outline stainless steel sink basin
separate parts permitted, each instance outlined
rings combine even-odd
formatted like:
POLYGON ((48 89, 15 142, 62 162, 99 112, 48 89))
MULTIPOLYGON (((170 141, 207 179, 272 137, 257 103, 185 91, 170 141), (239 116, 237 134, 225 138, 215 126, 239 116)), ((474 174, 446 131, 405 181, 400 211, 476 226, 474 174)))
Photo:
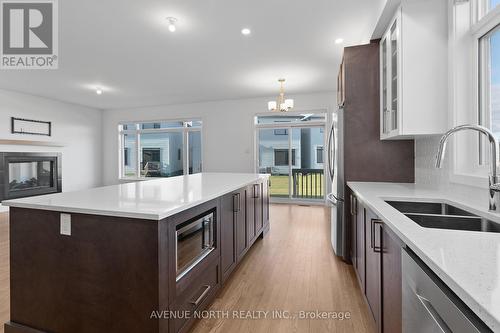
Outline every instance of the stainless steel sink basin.
POLYGON ((476 215, 464 210, 445 203, 416 202, 398 201, 385 201, 390 205, 402 213, 421 226, 427 228, 431 228, 472 231, 491 232, 500 233, 500 224, 476 215))
POLYGON ((475 215, 471 213, 451 205, 445 203, 435 202, 419 202, 397 201, 385 201, 390 205, 404 214, 409 213, 431 214, 448 215, 471 216, 475 215))
POLYGON ((500 224, 488 220, 480 217, 472 216, 452 216, 415 214, 404 214, 422 227, 432 228, 473 231, 492 232, 500 233, 500 224))

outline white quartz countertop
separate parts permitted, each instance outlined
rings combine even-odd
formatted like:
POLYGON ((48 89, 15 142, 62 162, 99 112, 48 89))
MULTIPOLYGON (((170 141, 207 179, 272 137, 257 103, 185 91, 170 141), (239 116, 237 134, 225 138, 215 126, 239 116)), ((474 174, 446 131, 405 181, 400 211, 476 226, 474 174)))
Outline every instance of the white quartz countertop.
POLYGON ((385 200, 432 201, 443 201, 500 223, 500 214, 488 212, 487 189, 484 189, 485 195, 477 196, 468 191, 455 188, 446 190, 437 190, 410 184, 369 183, 353 182, 348 182, 349 186, 363 203, 377 214, 380 219, 396 233, 407 246, 419 256, 470 308, 480 318, 495 332, 500 331, 500 233, 494 233, 423 228, 385 202, 385 200))
POLYGON ((164 178, 160 178, 89 189, 81 191, 58 193, 26 198, 7 200, 1 203, 5 206, 27 208, 65 212, 90 214, 156 220, 160 220, 251 184, 261 179, 265 179, 269 175, 257 174, 215 173, 201 173, 192 175, 164 178))

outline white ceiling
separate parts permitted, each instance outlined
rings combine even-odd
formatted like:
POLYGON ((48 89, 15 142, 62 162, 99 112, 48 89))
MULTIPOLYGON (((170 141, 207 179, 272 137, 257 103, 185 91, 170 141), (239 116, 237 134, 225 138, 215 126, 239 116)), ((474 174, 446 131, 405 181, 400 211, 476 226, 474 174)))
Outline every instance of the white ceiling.
POLYGON ((343 46, 364 43, 370 39, 384 0, 141 0, 59 0, 59 70, 0 70, 0 88, 8 89, 104 109, 253 97, 275 95, 278 90, 277 78, 285 76, 287 93, 305 93, 335 90, 336 76, 343 46), (164 19, 170 15, 178 18, 177 31, 171 34, 164 19), (242 36, 239 30, 248 26, 252 31, 251 36, 242 36), (105 91, 99 97, 94 91, 97 85, 105 91), (342 38, 346 41, 341 46, 334 43, 335 38, 342 38))

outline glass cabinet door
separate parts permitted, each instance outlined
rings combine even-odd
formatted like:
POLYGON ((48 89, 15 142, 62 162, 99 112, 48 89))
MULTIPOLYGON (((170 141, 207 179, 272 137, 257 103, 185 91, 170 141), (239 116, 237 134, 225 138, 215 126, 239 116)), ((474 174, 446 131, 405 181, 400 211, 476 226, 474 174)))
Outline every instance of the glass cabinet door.
POLYGON ((398 102, 399 72, 398 63, 399 53, 399 37, 398 20, 396 19, 391 27, 390 32, 390 46, 391 54, 390 52, 391 72, 391 84, 390 82, 391 90, 390 108, 391 118, 391 123, 390 130, 392 131, 398 129, 398 102))
POLYGON ((381 82, 382 102, 382 130, 383 134, 388 134, 388 102, 387 104, 388 99, 387 82, 388 75, 387 56, 387 38, 384 38, 381 42, 381 72, 382 78, 381 82))
POLYGON ((381 90, 381 94, 382 130, 381 132, 383 136, 391 136, 397 132, 399 128, 400 108, 400 98, 399 94, 400 76, 399 60, 400 56, 400 21, 398 16, 392 23, 381 40, 380 44, 381 90))

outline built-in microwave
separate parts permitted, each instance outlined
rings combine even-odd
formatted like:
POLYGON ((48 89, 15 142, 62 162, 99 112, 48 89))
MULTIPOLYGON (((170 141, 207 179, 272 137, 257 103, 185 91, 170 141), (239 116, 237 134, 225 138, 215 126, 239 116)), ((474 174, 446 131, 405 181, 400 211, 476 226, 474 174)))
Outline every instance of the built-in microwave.
POLYGON ((181 279, 184 275, 188 272, 207 256, 216 248, 215 231, 215 221, 214 219, 215 213, 213 210, 176 226, 175 251, 177 280, 181 279))

